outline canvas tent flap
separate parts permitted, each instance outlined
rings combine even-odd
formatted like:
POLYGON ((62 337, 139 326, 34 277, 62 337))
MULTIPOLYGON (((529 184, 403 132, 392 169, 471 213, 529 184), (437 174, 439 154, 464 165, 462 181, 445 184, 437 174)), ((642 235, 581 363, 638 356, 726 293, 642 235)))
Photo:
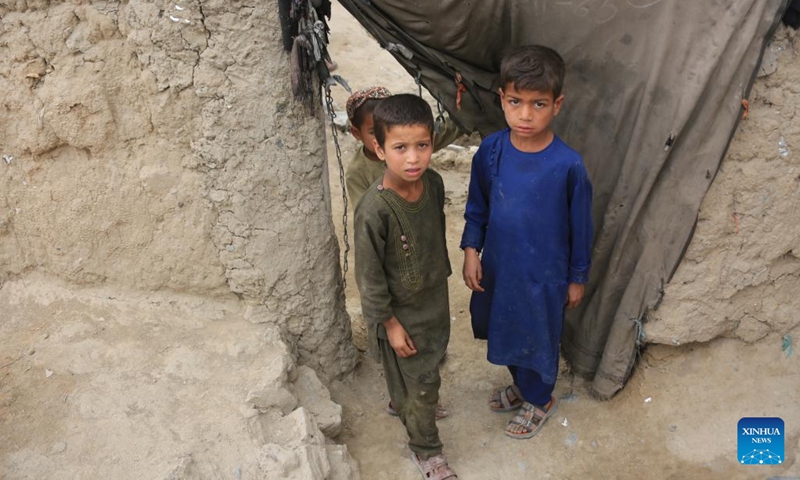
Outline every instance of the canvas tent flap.
POLYGON ((567 63, 566 101, 554 129, 569 145, 581 152, 595 188, 593 213, 596 227, 592 269, 585 302, 567 316, 562 343, 565 354, 576 372, 593 377, 593 392, 607 399, 622 387, 631 371, 647 310, 656 306, 690 239, 700 204, 714 177, 731 138, 765 46, 789 0, 727 0, 716 2, 694 2, 674 0, 599 0, 585 1, 527 0, 438 1, 402 0, 339 0, 369 32, 440 101, 460 126, 486 135, 505 126, 496 91, 500 59, 507 50, 522 44, 543 44, 559 50, 567 63), (457 76, 466 89, 457 108, 457 76))

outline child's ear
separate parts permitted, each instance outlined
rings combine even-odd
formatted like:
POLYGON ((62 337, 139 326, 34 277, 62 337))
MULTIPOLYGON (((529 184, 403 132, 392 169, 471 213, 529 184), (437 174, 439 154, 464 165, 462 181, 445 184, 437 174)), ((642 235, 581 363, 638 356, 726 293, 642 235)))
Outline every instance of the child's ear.
POLYGON ((376 154, 381 161, 385 161, 386 156, 384 151, 377 139, 373 139, 373 148, 376 154))
POLYGON ((554 115, 558 115, 558 113, 559 113, 565 97, 563 94, 554 100, 554 115))
POLYGON ((357 141, 362 142, 364 142, 363 141, 360 130, 353 125, 351 123, 350 128, 350 132, 357 141))

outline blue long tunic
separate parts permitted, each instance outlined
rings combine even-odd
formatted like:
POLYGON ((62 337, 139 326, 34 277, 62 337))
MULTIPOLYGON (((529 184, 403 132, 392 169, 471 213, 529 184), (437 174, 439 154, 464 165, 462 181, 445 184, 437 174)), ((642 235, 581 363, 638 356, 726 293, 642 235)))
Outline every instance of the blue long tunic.
POLYGON ((470 307, 475 338, 488 339, 488 361, 500 365, 513 365, 538 371, 545 383, 555 383, 558 369, 559 348, 568 283, 587 283, 593 231, 591 211, 592 187, 580 155, 555 136, 550 145, 538 153, 521 152, 511 144, 509 128, 485 138, 474 157, 465 215, 466 223, 460 248, 474 247, 481 253, 484 293, 473 292, 470 307))

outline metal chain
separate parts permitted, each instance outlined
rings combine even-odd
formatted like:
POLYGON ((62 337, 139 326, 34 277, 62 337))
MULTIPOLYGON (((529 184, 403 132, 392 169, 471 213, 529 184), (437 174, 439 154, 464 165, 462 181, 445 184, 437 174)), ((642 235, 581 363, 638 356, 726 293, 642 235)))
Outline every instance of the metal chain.
POLYGON ((331 84, 326 82, 324 87, 325 89, 325 99, 328 113, 330 120, 331 131, 335 148, 339 171, 340 182, 342 190, 343 208, 343 241, 344 245, 343 260, 342 279, 343 289, 346 288, 346 275, 348 271, 348 254, 350 250, 348 231, 348 200, 346 192, 344 166, 343 168, 342 154, 338 137, 338 133, 335 122, 336 116, 333 100, 331 93, 331 84))

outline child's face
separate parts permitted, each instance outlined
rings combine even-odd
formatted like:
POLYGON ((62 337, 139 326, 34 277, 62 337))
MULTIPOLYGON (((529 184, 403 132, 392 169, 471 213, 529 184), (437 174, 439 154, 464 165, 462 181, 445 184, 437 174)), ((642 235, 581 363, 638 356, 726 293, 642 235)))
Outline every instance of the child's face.
POLYGON ((372 112, 364 115, 364 117, 360 127, 351 126, 351 133, 357 141, 361 141, 368 152, 375 154, 375 152, 373 144, 375 139, 374 132, 374 121, 372 112))
POLYGON ((552 91, 517 90, 513 84, 509 84, 504 88, 500 90, 501 102, 507 124, 518 137, 524 139, 535 139, 544 133, 548 132, 552 121, 559 113, 564 96, 554 98, 552 91))
POLYGON ((394 126, 386 132, 384 145, 382 148, 375 139, 373 143, 375 151, 380 159, 387 163, 387 174, 392 182, 401 185, 418 181, 429 165, 432 153, 432 133, 425 125, 408 125, 406 126, 394 126))

